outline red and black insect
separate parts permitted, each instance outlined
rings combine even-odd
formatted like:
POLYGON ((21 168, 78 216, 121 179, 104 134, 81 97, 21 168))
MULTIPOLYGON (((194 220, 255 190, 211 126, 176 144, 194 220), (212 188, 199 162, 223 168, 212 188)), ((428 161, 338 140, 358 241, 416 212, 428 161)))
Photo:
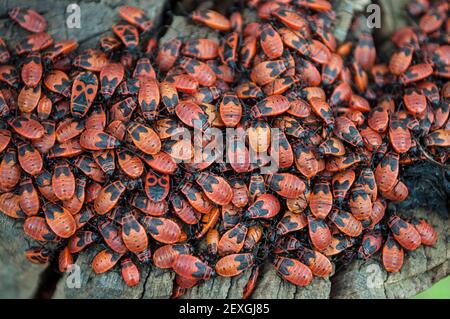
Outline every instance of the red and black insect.
POLYGON ((311 213, 316 217, 321 219, 325 219, 327 217, 331 210, 333 202, 333 196, 330 188, 330 184, 325 181, 320 181, 314 184, 310 199, 310 205, 311 213))
POLYGON ((369 231, 371 232, 366 232, 363 237, 361 245, 358 251, 358 257, 366 260, 376 253, 381 249, 383 241, 383 237, 380 231, 369 231))
POLYGON ((113 94, 115 90, 122 80, 124 76, 125 71, 123 65, 119 63, 109 63, 102 69, 100 75, 100 79, 101 87, 100 92, 107 101, 113 94))
POLYGON ((85 202, 87 203, 91 200, 88 195, 89 195, 89 190, 90 189, 86 190, 86 181, 84 178, 77 179, 76 193, 74 197, 69 200, 63 202, 63 206, 74 216, 76 224, 77 224, 77 229, 81 228, 89 219, 93 217, 94 214, 91 209, 86 209, 82 210, 83 206, 85 202))
POLYGON ((252 205, 249 206, 245 214, 245 217, 253 219, 269 219, 278 214, 281 208, 279 200, 275 196, 271 194, 266 193, 259 196, 252 205))
POLYGON ((264 94, 259 86, 252 82, 244 82, 240 84, 235 88, 236 95, 241 99, 263 98, 264 94))
POLYGON ((56 204, 51 203, 47 203, 43 208, 45 216, 45 219, 48 225, 57 236, 64 238, 68 238, 72 236, 75 232, 77 228, 75 220, 70 212, 64 208, 56 204))
POLYGON ((121 6, 118 10, 119 15, 125 20, 130 23, 138 27, 142 30, 144 31, 148 31, 153 25, 152 21, 146 17, 145 12, 143 9, 132 6, 121 6))
POLYGON ((273 116, 281 114, 288 110, 290 106, 289 102, 287 98, 281 95, 272 95, 259 102, 252 108, 251 112, 254 118, 257 118, 269 116, 273 116))
POLYGON ((58 270, 62 273, 66 272, 73 264, 74 262, 73 257, 67 246, 60 251, 60 252, 58 256, 58 270))
POLYGON ((145 162, 147 164, 154 170, 160 173, 165 174, 173 174, 177 168, 177 164, 173 159, 171 156, 166 153, 161 151, 161 152, 152 155, 148 154, 146 154, 142 155, 141 160, 142 158, 145 162))
MULTIPOLYGON (((20 196, 10 192, 7 192, 0 195, 0 211, 7 216, 15 219, 19 219, 26 218, 27 214, 26 216, 25 212, 21 209, 20 204, 20 200, 21 200, 20 196)), ((29 225, 32 226, 34 225, 29 225)))
POLYGON ((287 8, 280 7, 280 8, 272 12, 272 15, 279 19, 282 23, 293 30, 299 31, 301 35, 305 37, 305 38, 309 37, 310 33, 310 29, 308 21, 294 11, 290 10, 287 8))
POLYGON ((77 117, 84 117, 87 113, 94 100, 97 93, 98 87, 98 81, 96 75, 88 71, 80 73, 74 80, 72 87, 71 100, 70 105, 72 114, 77 117))
POLYGON ((94 209, 98 214, 103 215, 113 209, 119 200, 121 195, 125 190, 125 185, 121 181, 117 180, 117 181, 111 183, 102 188, 102 189, 99 193, 94 202, 94 209))
POLYGON ((288 173, 279 173, 277 174, 272 174, 267 178, 267 182, 269 187, 276 192, 281 196, 287 198, 298 198, 305 190, 306 186, 304 182, 298 177, 292 174, 288 173))
POLYGON ((133 78, 138 79, 140 80, 139 85, 141 85, 141 81, 145 82, 149 79, 156 79, 156 73, 151 63, 150 59, 149 59, 145 57, 139 59, 136 63, 136 65, 133 74, 133 78))
POLYGON ((54 193, 52 186, 52 175, 49 171, 43 170, 36 178, 36 183, 38 187, 39 193, 46 199, 51 202, 56 202, 59 200, 54 193))
POLYGON ((69 77, 67 74, 60 70, 53 70, 46 74, 46 75, 44 79, 44 84, 47 89, 55 93, 61 94, 62 95, 68 98, 71 94, 71 90, 70 85, 71 85, 69 77))
POLYGON ((389 272, 398 272, 402 268, 404 259, 404 252, 401 246, 390 236, 388 237, 382 251, 382 257, 384 268, 389 272))
POLYGON ((256 285, 257 280, 259 277, 261 265, 258 266, 254 266, 251 274, 243 290, 243 292, 242 299, 246 299, 250 297, 256 285))
POLYGON ((58 42, 54 44, 48 49, 43 53, 43 59, 45 63, 56 62, 57 58, 64 54, 67 54, 73 51, 78 47, 78 42, 75 40, 72 39, 68 40, 63 40, 58 42))
POLYGON ((29 87, 36 87, 39 83, 41 79, 43 72, 43 68, 40 53, 36 52, 30 52, 24 60, 21 72, 21 78, 25 85, 29 87))
POLYGON ((337 79, 343 67, 343 61, 342 57, 337 54, 332 53, 334 54, 331 54, 330 58, 327 63, 322 66, 322 82, 326 85, 330 85, 334 83, 337 79))
POLYGON ((4 192, 10 191, 14 189, 17 184, 19 183, 21 171, 17 157, 17 151, 13 148, 7 148, 0 163, 0 190, 4 192))
POLYGON ((182 44, 181 40, 177 39, 173 39, 160 46, 158 53, 156 57, 156 63, 161 71, 165 72, 172 68, 178 58, 182 44))
POLYGON ((330 260, 326 256, 319 252, 302 246, 299 249, 298 255, 300 259, 300 261, 304 263, 310 269, 314 276, 323 277, 327 277, 332 273, 333 267, 330 260))
POLYGON ((220 104, 219 108, 220 116, 225 126, 230 127, 234 127, 238 125, 240 121, 242 116, 243 110, 242 106, 238 98, 235 94, 225 93, 220 104))
POLYGON ((414 51, 414 47, 411 45, 405 45, 396 51, 390 58, 389 64, 389 68, 390 72, 397 76, 402 74, 403 73, 408 69, 411 64, 413 56, 414 51))
POLYGON ((123 223, 121 235, 124 243, 128 250, 136 254, 137 254, 145 250, 148 246, 148 238, 144 226, 140 224, 131 212, 129 212, 123 217, 122 222, 123 223))
POLYGON ((56 140, 61 143, 66 142, 71 139, 81 134, 85 128, 84 124, 81 120, 69 118, 65 120, 60 122, 56 128, 55 133, 56 140))
POLYGON ((431 65, 427 64, 416 64, 414 65, 409 67, 399 78, 401 83, 405 85, 422 80, 423 79, 424 79, 433 73, 433 68, 431 65))
POLYGON ((114 172, 116 167, 115 164, 115 152, 112 150, 100 150, 93 153, 93 158, 95 162, 99 167, 107 176, 111 176, 114 172))
POLYGON ((170 179, 168 175, 159 176, 150 171, 149 170, 145 178, 145 182, 144 189, 149 199, 155 202, 161 201, 165 199, 169 193, 170 189, 170 179))
POLYGON ((205 238, 207 247, 208 254, 215 256, 218 252, 218 244, 220 239, 220 235, 217 229, 210 229, 207 233, 205 238))
POLYGON ((8 120, 8 124, 13 128, 16 133, 27 139, 34 140, 41 138, 44 135, 45 131, 44 127, 37 121, 31 118, 28 118, 21 116, 8 120))
POLYGON ((399 171, 399 155, 394 152, 390 152, 385 155, 381 161, 377 166, 374 172, 378 188, 382 191, 389 191, 394 187, 398 177, 399 171))
POLYGON ((344 170, 346 171, 339 172, 333 175, 332 184, 333 196, 333 200, 334 200, 338 203, 342 203, 346 197, 347 194, 352 185, 355 180, 355 174, 354 170, 344 170))
POLYGON ((36 33, 44 32, 47 27, 47 22, 44 17, 37 12, 31 9, 25 9, 17 7, 12 9, 8 12, 10 18, 19 24, 23 28, 31 32, 36 33))
POLYGON ((280 35, 278 33, 268 22, 260 26, 261 31, 260 32, 260 44, 262 49, 267 56, 270 60, 276 59, 282 56, 283 52, 283 42, 280 35))
POLYGON ((119 140, 101 130, 95 129, 86 129, 81 135, 79 141, 80 145, 82 148, 94 151, 107 150, 113 149, 118 147, 122 144, 119 140))
POLYGON ((218 87, 213 86, 211 87, 203 87, 198 90, 199 91, 194 94, 193 98, 196 102, 200 104, 205 103, 211 103, 216 100, 221 96, 222 92, 218 87))
POLYGON ((188 126, 200 129, 205 130, 209 127, 207 116, 201 107, 197 104, 193 102, 189 101, 180 101, 175 108, 175 112, 178 117, 182 122, 188 126))
POLYGON ((294 232, 302 229, 308 225, 307 217, 303 214, 299 214, 289 211, 287 211, 280 220, 277 224, 275 228, 275 237, 283 236, 291 232, 294 232))
POLYGON ((128 176, 133 179, 135 179, 139 177, 143 174, 144 170, 144 165, 141 159, 137 156, 128 151, 122 150, 121 151, 117 151, 117 157, 118 163, 123 172, 128 176))
POLYGON ((9 52, 6 44, 4 40, 0 38, 0 63, 5 64, 9 60, 11 56, 9 52))
POLYGON ((156 266, 162 269, 172 268, 174 264, 175 260, 178 255, 185 254, 189 254, 191 251, 191 247, 186 244, 175 244, 171 245, 164 245, 155 250, 153 256, 153 261, 156 266))
POLYGON ((157 134, 153 130, 152 128, 136 122, 132 122, 127 126, 127 131, 131 138, 135 146, 145 153, 151 155, 156 154, 160 151, 161 147, 161 142, 157 134))
POLYGON ((27 249, 25 253, 25 257, 31 262, 35 264, 44 264, 48 262, 50 256, 50 252, 47 248, 43 247, 34 247, 27 249))
POLYGON ((219 205, 226 205, 230 203, 233 197, 233 193, 231 187, 226 180, 222 177, 202 172, 198 176, 196 180, 197 184, 202 188, 205 195, 213 202, 219 205))
POLYGON ((363 227, 360 221, 353 216, 353 215, 346 211, 337 209, 333 209, 329 216, 329 220, 333 222, 336 227, 343 233, 351 237, 358 237, 362 233, 363 227))
POLYGON ((25 179, 20 182, 19 189, 19 193, 20 199, 19 204, 21 209, 29 216, 37 215, 39 211, 40 207, 40 201, 38 192, 34 186, 31 179, 25 179))
POLYGON ((209 65, 201 61, 192 58, 186 57, 180 57, 178 60, 181 68, 189 75, 195 79, 200 85, 205 86, 213 86, 216 81, 216 76, 213 70, 209 66, 209 65))
POLYGON ((136 48, 139 44, 139 34, 137 29, 133 26, 129 24, 121 23, 119 23, 112 26, 112 29, 114 33, 128 49, 132 50, 136 48))
POLYGON ((115 226, 111 220, 105 219, 98 224, 98 229, 104 241, 105 241, 109 248, 118 253, 123 254, 127 251, 127 247, 125 245, 121 235, 121 230, 119 226, 115 226))
POLYGON ((103 52, 99 50, 95 49, 87 49, 82 53, 74 58, 72 63, 73 65, 92 72, 99 72, 109 63, 107 55, 103 52))
POLYGON ((275 60, 269 61, 262 62, 255 66, 253 68, 250 74, 251 80, 257 84, 257 85, 262 86, 268 84, 274 80, 284 72, 286 71, 286 62, 283 60, 275 60))
POLYGON ((313 275, 310 269, 306 265, 295 259, 284 257, 276 257, 273 263, 277 271, 281 276, 284 279, 295 285, 300 286, 307 286, 313 280, 313 275))
POLYGON ((248 230, 248 227, 241 223, 240 223, 225 232, 220 239, 218 243, 218 253, 222 256, 234 253, 238 253, 242 250, 248 230))
POLYGON ((175 87, 172 83, 165 81, 161 83, 160 82, 159 88, 160 90, 161 100, 166 108, 167 108, 168 112, 172 114, 174 113, 175 107, 179 102, 179 97, 177 91, 175 87))
POLYGON ((77 231, 74 235, 69 238, 68 243, 68 248, 70 253, 74 254, 79 252, 89 245, 97 241, 99 236, 95 233, 91 231, 85 230, 87 231, 81 230, 77 231))
POLYGON ((192 19, 197 22, 202 23, 213 29, 223 31, 229 31, 232 27, 231 22, 224 16, 218 12, 213 10, 197 10, 192 13, 192 19))
POLYGON ((0 81, 4 82, 10 86, 14 88, 18 88, 19 84, 19 76, 17 72, 16 68, 10 65, 4 65, 0 66, 0 81))
POLYGON ((130 258, 125 258, 121 260, 121 274, 123 279, 126 284, 127 285, 131 287, 138 285, 140 280, 140 273, 138 268, 133 262, 130 258))
POLYGON ((202 60, 210 60, 215 59, 218 55, 218 43, 211 39, 203 38, 198 39, 191 39, 186 41, 183 46, 182 53, 187 56, 195 58, 202 60))
POLYGON ((203 279, 208 280, 214 273, 213 269, 204 262, 197 257, 187 254, 181 254, 176 257, 173 265, 173 269, 175 273, 181 276, 192 279, 203 279))
MULTIPOLYGON (((18 55, 21 55, 28 52, 36 52, 41 51, 51 46, 54 41, 51 35, 44 32, 34 33, 29 35, 20 41, 16 44, 15 49, 18 55)), ((6 58, 5 53, 2 54, 3 58, 6 58)), ((5 60, 1 63, 4 63, 8 60, 5 60)))
POLYGON ((142 225, 145 229, 153 238, 159 242, 167 244, 173 244, 179 242, 181 237, 181 230, 178 224, 174 221, 170 219, 161 217, 146 216, 141 219, 142 225))
POLYGON ((69 163, 65 162, 61 162, 55 165, 53 174, 52 179, 52 186, 54 194, 62 201, 71 199, 75 194, 75 177, 69 165, 69 163))
POLYGON ((358 147, 362 147, 364 143, 360 134, 358 130, 352 121, 346 117, 341 116, 336 119, 335 123, 335 127, 334 131, 337 136, 344 141, 354 146, 358 147))
POLYGON ((411 222, 412 224, 419 234, 421 238, 421 244, 429 246, 433 246, 437 242, 438 236, 436 231, 433 226, 429 224, 429 223, 422 219, 418 220, 414 218, 411 222))
POLYGON ((97 254, 92 261, 92 267, 95 273, 98 274, 104 273, 108 271, 114 267, 123 255, 109 250, 108 249, 104 249, 97 254))
POLYGON ((158 84, 156 80, 148 79, 144 81, 140 81, 139 93, 138 98, 140 107, 143 115, 145 119, 151 120, 155 119, 157 114, 160 101, 160 94, 158 84))
POLYGON ((43 167, 43 160, 41 155, 38 150, 28 143, 20 142, 17 148, 18 160, 22 169, 27 173, 33 176, 38 175, 42 171, 43 167))
POLYGON ((111 106, 110 111, 111 120, 119 120, 124 122, 128 122, 130 120, 137 105, 133 98, 129 97, 125 99, 116 103, 111 106))
POLYGON ((320 251, 322 251, 328 248, 332 241, 331 233, 329 228, 323 219, 319 219, 310 215, 307 217, 308 221, 308 226, 309 236, 312 243, 314 247, 320 251))
POLYGON ((388 224, 396 241, 404 248, 408 250, 414 250, 420 246, 421 242, 421 237, 419 233, 414 226, 397 216, 393 216, 389 219, 388 224))
POLYGON ((235 32, 231 32, 224 38, 219 46, 218 50, 218 54, 221 60, 224 65, 229 66, 233 69, 235 69, 238 58, 239 33, 235 32))
MULTIPOLYGON (((18 107, 19 105, 19 110, 24 113, 31 113, 37 106, 39 102, 41 95, 41 85, 39 84, 35 87, 23 87, 19 94, 17 101, 18 107)), ((6 110, 3 111, 7 112, 6 110)))
POLYGON ((247 269, 253 266, 254 262, 253 255, 248 253, 243 253, 241 254, 232 254, 225 256, 218 260, 215 266, 216 275, 217 274, 223 277, 233 277, 238 275, 247 269))
POLYGON ((185 199, 178 194, 177 193, 172 196, 171 195, 170 201, 174 210, 175 214, 185 223, 190 225, 194 225, 198 223, 201 217, 201 215, 196 211, 194 209, 185 199))
POLYGON ((372 204, 370 196, 366 190, 361 184, 355 183, 350 192, 349 204, 351 212, 355 218, 361 221, 367 220, 370 218, 372 210, 372 204))

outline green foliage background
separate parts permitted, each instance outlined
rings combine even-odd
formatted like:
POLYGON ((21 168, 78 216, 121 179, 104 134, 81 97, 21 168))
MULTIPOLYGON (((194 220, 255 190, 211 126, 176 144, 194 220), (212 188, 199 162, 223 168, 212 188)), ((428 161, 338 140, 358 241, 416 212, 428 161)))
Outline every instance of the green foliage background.
POLYGON ((437 283, 427 290, 413 297, 413 299, 450 299, 450 276, 443 279, 437 283))

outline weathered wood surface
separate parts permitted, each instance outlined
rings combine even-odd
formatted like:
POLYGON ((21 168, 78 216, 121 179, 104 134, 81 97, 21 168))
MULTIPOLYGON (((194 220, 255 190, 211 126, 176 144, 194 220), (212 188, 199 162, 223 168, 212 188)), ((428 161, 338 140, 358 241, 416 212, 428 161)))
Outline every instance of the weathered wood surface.
POLYGON ((28 298, 32 297, 38 285, 40 273, 45 269, 45 265, 34 265, 28 262, 23 253, 29 246, 22 231, 22 223, 9 218, 0 213, 0 298, 28 298))
MULTIPOLYGON (((365 263, 354 261, 330 280, 316 278, 310 286, 303 288, 294 286, 282 280, 270 264, 265 264, 252 298, 404 298, 409 297, 429 287, 435 282, 450 273, 450 223, 437 214, 421 210, 417 214, 421 214, 437 228, 440 240, 434 248, 420 248, 412 253, 408 253, 405 259, 405 266, 400 273, 388 275, 383 269, 379 259, 375 258, 365 263)), ((85 47, 94 45, 100 36, 109 32, 111 23, 118 20, 116 8, 126 2, 112 0, 90 1, 80 1, 82 29, 68 29, 65 23, 66 14, 66 5, 71 2, 66 0, 54 2, 21 0, 19 1, 3 1, 0 5, 0 35, 13 43, 26 33, 5 18, 7 10, 14 6, 28 6, 36 8, 44 14, 49 22, 49 32, 57 39, 76 38, 85 47)), ((66 274, 59 282, 53 298, 169 298, 172 291, 173 272, 147 267, 141 269, 142 280, 137 287, 129 288, 124 285, 118 269, 102 275, 95 275, 91 269, 91 261, 100 246, 80 255, 76 262, 80 270, 80 288, 73 287, 74 274, 66 274)), ((28 246, 21 229, 21 224, 0 214, 0 298, 27 298, 33 296, 39 280, 39 275, 45 267, 32 265, 24 259, 23 252, 28 246)), ((184 298, 240 298, 250 272, 248 271, 235 278, 215 278, 188 291, 184 298)), ((173 16, 173 21, 161 39, 161 43, 176 37, 186 38, 206 37, 218 39, 219 34, 193 24, 183 16, 173 16)), ((351 18, 355 11, 361 11, 369 0, 352 1, 342 0, 338 5, 338 20, 335 34, 338 39, 343 39, 349 30, 351 18)), ((148 15, 155 19, 157 25, 166 24, 161 20, 163 9, 167 2, 159 0, 130 0, 125 3, 138 5, 146 10, 148 15)))

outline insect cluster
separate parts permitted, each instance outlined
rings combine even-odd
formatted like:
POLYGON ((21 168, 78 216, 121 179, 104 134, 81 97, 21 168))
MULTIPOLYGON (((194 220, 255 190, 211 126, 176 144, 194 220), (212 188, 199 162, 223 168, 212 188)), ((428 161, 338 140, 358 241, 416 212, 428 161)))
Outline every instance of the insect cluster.
POLYGON ((76 40, 55 41, 46 31, 47 21, 32 9, 15 8, 9 14, 12 20, 31 33, 12 49, 0 40, 0 113, 4 121, 0 133, 0 211, 9 217, 23 220, 24 233, 39 244, 25 252, 30 262, 45 263, 54 257, 63 273, 81 252, 96 244, 103 248, 92 261, 94 273, 105 273, 119 264, 126 285, 138 285, 141 268, 150 265, 175 271, 174 298, 211 276, 237 276, 245 270, 254 269, 242 297, 252 294, 262 263, 269 259, 283 278, 296 285, 306 286, 316 277, 329 277, 335 262, 349 251, 365 260, 382 249, 381 259, 388 272, 400 271, 405 251, 436 243, 437 233, 425 220, 407 220, 387 211, 387 201, 404 201, 409 192, 400 175, 402 166, 425 159, 444 166, 448 159, 450 140, 449 103, 450 95, 449 75, 450 61, 448 1, 413 0, 407 7, 413 17, 420 16, 419 26, 400 28, 391 39, 397 48, 388 61, 379 60, 370 31, 355 29, 348 41, 338 46, 331 32, 335 18, 330 2, 323 0, 247 1, 257 14, 258 21, 246 23, 238 10, 227 16, 213 10, 193 11, 192 20, 215 30, 221 37, 220 43, 208 38, 182 40, 175 38, 158 47, 151 22, 139 8, 124 5, 117 10, 122 20, 111 27, 114 35, 101 38, 98 46, 78 53, 76 40), (248 134, 243 138, 234 137, 225 150, 226 163, 200 152, 200 161, 191 161, 195 147, 214 143, 210 129, 240 128, 248 134), (178 134, 196 129, 205 133, 198 139, 173 139, 178 134), (267 175, 259 171, 276 157, 277 169, 267 175), (257 154, 257 161, 250 161, 250 150, 257 154))

